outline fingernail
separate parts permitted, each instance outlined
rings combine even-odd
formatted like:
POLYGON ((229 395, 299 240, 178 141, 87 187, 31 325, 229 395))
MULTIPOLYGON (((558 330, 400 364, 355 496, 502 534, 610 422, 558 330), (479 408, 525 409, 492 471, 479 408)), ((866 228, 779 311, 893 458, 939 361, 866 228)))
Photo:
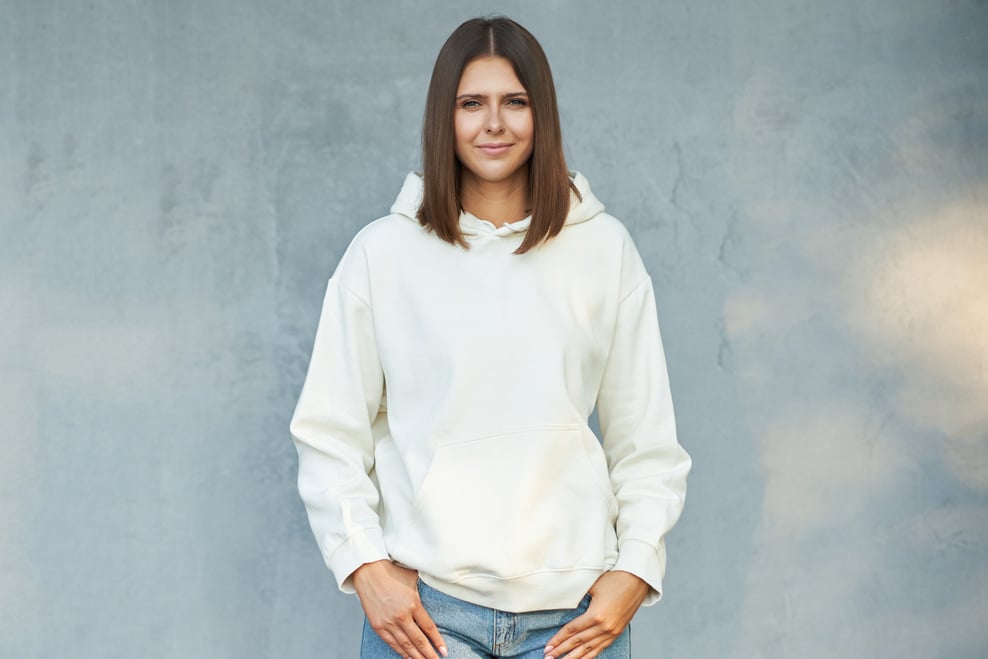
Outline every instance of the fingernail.
POLYGON ((440 646, 439 649, 440 653, 443 657, 447 657, 448 655, 448 651, 446 647, 447 646, 440 646))
POLYGON ((550 652, 554 649, 554 646, 549 645, 545 647, 544 651, 544 655, 548 656, 550 652))

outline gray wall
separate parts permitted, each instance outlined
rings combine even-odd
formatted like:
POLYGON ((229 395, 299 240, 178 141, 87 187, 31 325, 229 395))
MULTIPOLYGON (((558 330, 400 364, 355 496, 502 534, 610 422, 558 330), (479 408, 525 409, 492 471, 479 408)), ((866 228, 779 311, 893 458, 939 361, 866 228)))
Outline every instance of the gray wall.
POLYGON ((286 427, 303 378, 325 282, 354 232, 387 210, 406 171, 418 166, 418 132, 428 75, 442 39, 463 19, 498 9, 515 17, 539 36, 555 68, 570 166, 585 173, 610 211, 628 224, 654 276, 683 444, 696 459, 685 516, 670 537, 665 601, 640 612, 633 626, 636 657, 966 658, 988 656, 988 99, 988 8, 982 0, 892 0, 606 3, 352 2, 217 0, 55 2, 51 0, 0 0, 0 657, 348 658, 356 655, 361 614, 357 600, 340 595, 318 555, 295 490, 295 456, 286 427))

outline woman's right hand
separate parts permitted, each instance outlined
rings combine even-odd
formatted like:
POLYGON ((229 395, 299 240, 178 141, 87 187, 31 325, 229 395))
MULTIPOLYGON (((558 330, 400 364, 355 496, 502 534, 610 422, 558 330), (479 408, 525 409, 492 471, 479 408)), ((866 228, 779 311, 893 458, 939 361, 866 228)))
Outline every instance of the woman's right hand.
POLYGON ((414 659, 439 659, 433 646, 445 657, 448 653, 437 627, 422 605, 417 588, 418 575, 417 571, 401 567, 388 559, 361 565, 352 575, 352 581, 370 626, 392 649, 403 657, 414 659))

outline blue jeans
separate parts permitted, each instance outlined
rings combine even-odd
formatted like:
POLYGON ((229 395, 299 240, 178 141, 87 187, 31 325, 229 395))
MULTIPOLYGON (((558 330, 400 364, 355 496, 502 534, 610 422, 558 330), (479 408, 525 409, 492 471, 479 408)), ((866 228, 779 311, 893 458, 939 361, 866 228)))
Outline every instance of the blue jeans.
MULTIPOLYGON (((587 610, 591 597, 587 594, 575 609, 555 609, 518 613, 506 612, 473 604, 445 594, 418 580, 418 590, 423 606, 437 625, 450 653, 448 659, 543 659, 545 644, 561 627, 587 610)), ((360 659, 404 659, 384 642, 364 619, 360 659)), ((599 655, 597 659, 628 659, 630 655, 630 623, 620 636, 599 655)))

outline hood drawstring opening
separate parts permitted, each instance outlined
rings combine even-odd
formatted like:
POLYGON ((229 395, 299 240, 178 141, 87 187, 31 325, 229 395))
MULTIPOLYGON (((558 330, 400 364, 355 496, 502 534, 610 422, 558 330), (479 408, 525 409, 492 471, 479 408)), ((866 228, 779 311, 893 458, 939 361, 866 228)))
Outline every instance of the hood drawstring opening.
MULTIPOLYGON (((462 210, 460 216, 460 226, 463 233, 468 240, 480 237, 498 238, 523 233, 530 227, 531 215, 521 220, 496 227, 490 222, 478 218, 462 210)), ((582 198, 572 195, 572 204, 564 225, 576 224, 590 220, 604 211, 604 206, 592 193, 585 177, 577 171, 570 170, 569 174, 582 198)), ((423 185, 421 172, 413 171, 408 173, 399 195, 390 209, 390 213, 402 215, 418 222, 416 215, 422 199, 423 185)))

